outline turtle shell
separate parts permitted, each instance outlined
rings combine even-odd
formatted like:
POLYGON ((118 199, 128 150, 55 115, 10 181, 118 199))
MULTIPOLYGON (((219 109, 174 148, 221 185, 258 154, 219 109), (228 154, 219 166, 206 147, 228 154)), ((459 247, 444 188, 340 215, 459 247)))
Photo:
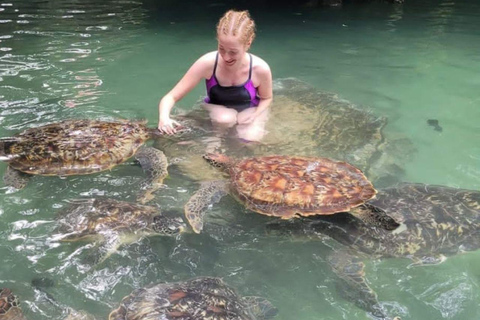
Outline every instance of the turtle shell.
POLYGON ((287 220, 297 215, 305 216, 316 215, 326 215, 347 211, 362 204, 375 196, 376 191, 371 183, 359 169, 345 162, 331 160, 327 158, 301 157, 295 157, 278 155, 243 159, 229 167, 229 171, 233 195, 245 204, 248 209, 270 216, 277 216, 287 220))
POLYGON ((60 215, 58 233, 63 234, 62 241, 76 241, 111 232, 135 232, 146 229, 153 224, 154 217, 160 215, 160 210, 155 207, 136 204, 105 198, 93 198, 87 199, 70 200, 69 205, 60 215))
POLYGON ((14 137, 2 139, 3 155, 8 160, 11 167, 25 173, 43 175, 57 175, 61 176, 87 174, 107 170, 125 161, 136 153, 137 149, 149 138, 149 131, 144 123, 138 122, 123 121, 111 122, 86 119, 88 120, 68 120, 39 127, 28 129, 14 137))
POLYGON ((147 288, 138 289, 134 291, 128 296, 123 299, 119 307, 111 312, 108 320, 160 319, 167 319, 171 320, 178 319, 203 320, 206 319, 229 320, 252 320, 256 319, 234 290, 225 284, 220 278, 206 277, 201 277, 181 282, 169 283, 163 283, 147 288))
POLYGON ((19 306, 19 302, 17 297, 13 294, 11 290, 6 288, 0 288, 0 319, 5 320, 25 320, 25 319, 19 306))

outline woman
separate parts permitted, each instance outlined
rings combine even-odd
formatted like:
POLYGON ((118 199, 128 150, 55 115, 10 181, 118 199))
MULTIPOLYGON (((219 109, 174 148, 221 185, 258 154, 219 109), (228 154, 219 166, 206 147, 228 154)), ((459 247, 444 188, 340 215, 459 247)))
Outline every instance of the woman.
POLYGON ((207 95, 204 106, 208 112, 214 126, 220 129, 227 129, 237 125, 236 130, 240 138, 249 141, 259 141, 265 133, 265 125, 268 115, 268 108, 272 100, 272 75, 268 64, 260 58, 247 52, 255 38, 255 24, 247 11, 238 11, 230 10, 224 14, 217 26, 218 51, 209 52, 198 59, 190 68, 173 89, 162 98, 159 104, 159 118, 158 129, 162 132, 169 134, 175 133, 178 123, 170 118, 170 114, 172 107, 197 85, 201 79, 206 79, 207 95))

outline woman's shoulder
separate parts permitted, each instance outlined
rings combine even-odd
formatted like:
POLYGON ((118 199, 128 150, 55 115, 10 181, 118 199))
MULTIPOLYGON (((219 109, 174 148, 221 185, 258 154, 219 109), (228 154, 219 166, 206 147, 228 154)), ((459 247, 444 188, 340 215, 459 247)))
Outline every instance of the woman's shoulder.
POLYGON ((253 54, 251 54, 252 58, 253 58, 252 63, 252 65, 254 72, 263 73, 271 73, 270 67, 269 67, 268 63, 261 58, 253 54))
POLYGON ((215 61, 217 53, 217 51, 211 51, 201 56, 197 61, 198 62, 206 63, 209 64, 213 64, 215 61))
POLYGON ((199 71, 205 79, 206 79, 210 78, 213 72, 216 56, 216 51, 206 53, 199 58, 197 60, 192 67, 193 68, 199 71))

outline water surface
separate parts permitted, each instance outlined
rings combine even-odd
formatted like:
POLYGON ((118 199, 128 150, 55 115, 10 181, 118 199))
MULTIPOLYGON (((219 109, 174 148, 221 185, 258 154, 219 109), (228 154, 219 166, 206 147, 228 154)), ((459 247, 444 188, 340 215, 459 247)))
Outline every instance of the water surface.
MULTIPOLYGON (((399 180, 480 190, 480 97, 479 93, 480 5, 475 1, 432 1, 397 6, 385 4, 347 5, 341 8, 317 8, 279 7, 271 9, 247 5, 258 25, 257 38, 251 50, 269 63, 275 79, 291 77, 304 81, 319 90, 331 92, 378 117, 386 117, 385 135, 410 142, 399 180), (442 131, 428 125, 428 119, 437 119, 442 131)), ((369 319, 369 315, 345 300, 336 292, 335 277, 325 260, 330 250, 328 243, 282 240, 265 237, 260 226, 268 219, 246 211, 230 197, 213 208, 204 235, 183 235, 178 239, 157 237, 144 240, 123 248, 100 267, 92 270, 88 255, 90 245, 83 243, 62 244, 52 240, 56 213, 72 198, 102 196, 134 201, 133 191, 143 176, 141 169, 128 163, 105 173, 82 177, 56 178, 33 178, 26 189, 14 193, 2 185, 0 196, 0 287, 10 287, 21 297, 23 308, 30 319, 59 319, 62 309, 51 305, 41 291, 32 289, 30 282, 35 277, 46 276, 56 281, 50 292, 60 304, 86 310, 102 318, 132 289, 161 281, 174 281, 205 275, 221 276, 243 294, 265 296, 280 308, 278 319, 369 319)), ((187 1, 180 7, 172 1, 51 1, 3 1, 0 6, 0 136, 9 136, 28 128, 68 118, 111 118, 148 119, 152 126, 156 125, 158 102, 200 55, 216 48, 214 29, 217 20, 231 4, 187 1)), ((408 268, 412 261, 401 259, 366 261, 368 279, 386 308, 405 319, 474 319, 479 315, 480 255, 479 251, 451 258, 439 266, 408 268)), ((198 185, 172 165, 166 188, 159 193, 155 203, 180 215, 185 202, 198 185)), ((176 106, 178 112, 189 112, 204 93, 204 86, 200 85, 176 106)), ((0 163, 0 172, 5 172, 6 164, 0 163)))

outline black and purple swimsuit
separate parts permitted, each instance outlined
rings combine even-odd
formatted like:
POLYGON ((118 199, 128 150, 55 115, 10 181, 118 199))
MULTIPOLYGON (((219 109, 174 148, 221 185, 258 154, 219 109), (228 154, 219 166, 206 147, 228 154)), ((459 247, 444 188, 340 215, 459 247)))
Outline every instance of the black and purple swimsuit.
POLYGON ((217 53, 213 73, 211 79, 206 80, 207 96, 204 100, 204 102, 213 104, 222 105, 228 108, 232 108, 239 112, 251 107, 257 107, 260 101, 257 88, 255 88, 251 79, 252 69, 252 57, 249 53, 250 59, 250 66, 248 79, 244 84, 240 85, 224 87, 219 84, 215 74, 216 74, 216 70, 218 61, 218 51, 217 53))

